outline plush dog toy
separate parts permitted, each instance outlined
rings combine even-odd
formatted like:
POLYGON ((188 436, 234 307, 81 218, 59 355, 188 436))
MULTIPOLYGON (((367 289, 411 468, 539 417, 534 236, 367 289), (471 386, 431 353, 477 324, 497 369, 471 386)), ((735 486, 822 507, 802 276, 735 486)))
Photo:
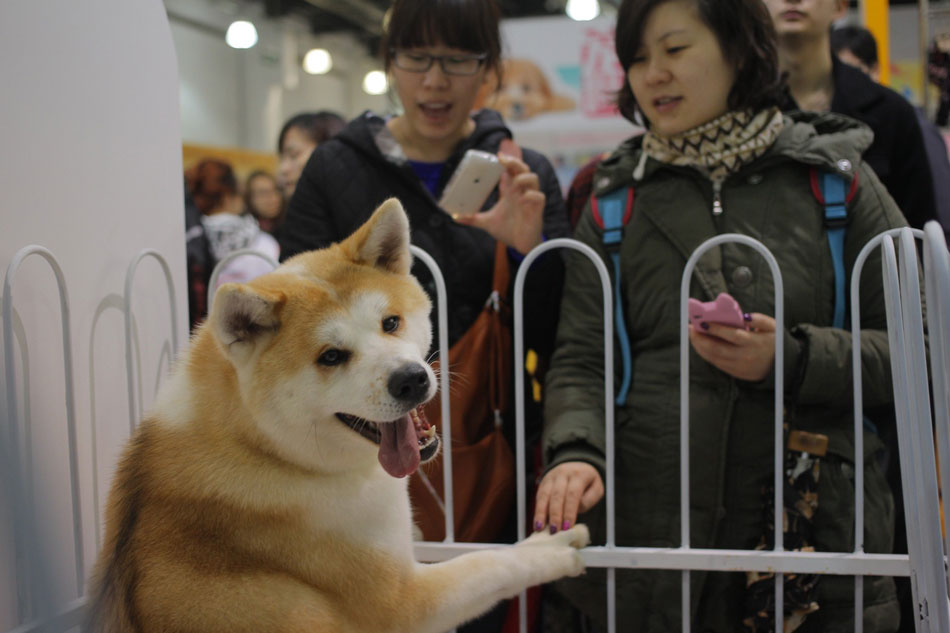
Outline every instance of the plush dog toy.
POLYGON ((483 106, 498 110, 506 119, 517 120, 529 119, 543 112, 566 111, 575 109, 575 101, 571 97, 555 94, 552 90, 545 74, 535 63, 526 59, 508 59, 503 62, 501 85, 494 91, 486 95, 483 106))

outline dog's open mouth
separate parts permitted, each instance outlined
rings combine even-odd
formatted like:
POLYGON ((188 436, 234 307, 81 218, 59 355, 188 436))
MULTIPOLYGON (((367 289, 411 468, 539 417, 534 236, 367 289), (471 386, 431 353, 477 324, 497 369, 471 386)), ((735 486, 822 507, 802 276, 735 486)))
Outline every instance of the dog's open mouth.
POLYGON ((375 422, 344 413, 336 413, 337 418, 359 434, 379 445, 379 460, 384 469, 393 477, 404 477, 413 473, 419 465, 433 459, 438 452, 440 441, 435 426, 428 423, 421 404, 399 419, 388 422, 375 422))

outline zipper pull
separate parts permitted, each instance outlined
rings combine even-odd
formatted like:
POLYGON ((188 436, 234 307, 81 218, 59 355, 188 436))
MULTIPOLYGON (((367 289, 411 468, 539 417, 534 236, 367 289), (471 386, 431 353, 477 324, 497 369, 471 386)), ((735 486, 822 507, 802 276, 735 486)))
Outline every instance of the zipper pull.
POLYGON ((713 194, 713 203, 712 212, 713 216, 720 216, 723 212, 721 197, 722 180, 712 180, 713 194))

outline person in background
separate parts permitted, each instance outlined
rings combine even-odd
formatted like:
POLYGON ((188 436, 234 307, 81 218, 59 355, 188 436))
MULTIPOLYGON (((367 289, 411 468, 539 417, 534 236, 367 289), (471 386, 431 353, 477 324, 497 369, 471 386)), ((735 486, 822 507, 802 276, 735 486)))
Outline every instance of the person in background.
MULTIPOLYGON (((923 136, 924 144, 933 179, 937 218, 950 240, 950 163, 946 141, 938 127, 928 119, 922 108, 914 107, 923 136)), ((850 25, 836 28, 832 31, 830 40, 833 51, 842 62, 858 68, 877 82, 879 77, 879 66, 877 44, 873 34, 865 27, 850 25)))
POLYGON ((261 229, 268 233, 273 234, 282 222, 285 214, 285 201, 274 176, 263 170, 256 170, 249 175, 245 184, 245 202, 247 211, 257 220, 261 229))
MULTIPOLYGON (((233 169, 224 161, 206 158, 186 171, 186 182, 189 195, 201 214, 200 220, 215 266, 233 251, 251 249, 273 260, 279 257, 279 247, 274 237, 261 230, 253 216, 244 212, 244 204, 233 169)), ((217 285, 228 282, 246 282, 273 269, 270 263, 254 255, 244 255, 231 260, 218 272, 217 285)))
POLYGON ((289 202, 294 193, 301 174, 311 155, 317 146, 335 136, 346 125, 343 117, 335 113, 327 111, 298 113, 286 121, 279 134, 277 147, 279 156, 277 179, 285 200, 289 202))
POLYGON ((780 69, 787 74, 789 93, 782 109, 840 113, 854 118, 870 127, 873 133, 873 141, 863 158, 872 167, 913 227, 920 228, 928 221, 936 218, 933 181, 928 162, 922 133, 912 106, 896 92, 875 82, 861 71, 841 62, 831 53, 830 36, 832 25, 848 13, 849 0, 764 0, 770 11, 778 36, 780 69))
POLYGON ((195 204, 190 194, 187 181, 185 181, 184 192, 186 255, 186 277, 187 275, 190 332, 199 325, 207 315, 208 284, 214 263, 201 221, 201 213, 195 204))
MULTIPOLYGON (((472 342, 489 306, 495 306, 510 333, 510 289, 522 257, 546 238, 567 236, 568 226, 561 190, 550 162, 537 152, 516 146, 501 116, 491 109, 472 111, 476 98, 491 76, 501 72, 500 10, 494 0, 396 0, 390 11, 381 46, 385 67, 403 112, 388 118, 368 111, 352 120, 338 135, 318 146, 304 169, 279 234, 283 258, 340 240, 358 228, 382 201, 395 196, 405 208, 411 225, 412 243, 431 255, 441 270, 447 290, 448 340, 454 351, 472 342), (506 171, 477 214, 453 217, 438 205, 443 191, 464 155, 472 148, 496 155, 506 171), (508 279, 495 295, 496 272, 502 272, 508 279)), ((513 491, 513 398, 502 404, 495 421, 459 412, 458 390, 453 389, 453 441, 460 428, 471 434, 472 443, 453 445, 454 477, 483 483, 496 475, 498 465, 506 462, 511 469, 501 487, 513 491), (480 459, 467 470, 458 466, 462 449, 478 455, 485 440, 498 447, 497 459, 480 459)), ((552 346, 563 270, 560 256, 542 256, 527 276, 525 287, 525 348, 537 351, 543 366, 552 346)), ((409 482, 416 516, 426 538, 441 538, 425 531, 428 524, 439 530, 443 520, 437 502, 440 477, 431 489, 419 485, 418 474, 409 482)), ((515 531, 513 505, 510 496, 490 518, 493 524, 475 538, 493 542, 512 539, 515 531)), ((436 306, 436 283, 426 267, 417 261, 412 270, 436 306)), ((455 501, 457 518, 462 507, 467 518, 477 515, 495 499, 480 498, 467 508, 457 491, 455 501)), ((472 354, 485 358, 486 372, 493 349, 511 361, 512 344, 504 348, 484 344, 473 346, 472 354)), ((499 608, 461 630, 498 631, 499 608)), ((457 376, 458 367, 452 367, 454 383, 480 384, 484 376, 457 376)), ((457 540, 476 522, 456 519, 457 540)), ((486 403, 491 396, 488 389, 473 400, 486 403)), ((513 379, 505 380, 504 389, 513 395, 513 379)), ((495 495, 496 486, 483 492, 495 495)), ((431 320, 438 322, 435 308, 431 320)))
MULTIPOLYGON (((592 203, 584 210, 573 236, 597 251, 610 271, 614 252, 619 255, 620 318, 630 339, 630 391, 604 394, 602 289, 596 269, 580 254, 568 253, 556 349, 546 380, 543 447, 546 469, 536 497, 535 529, 557 531, 582 521, 590 527, 595 545, 605 539, 605 395, 615 403, 616 545, 675 548, 681 545, 680 480, 680 287, 686 261, 705 240, 734 232, 757 239, 772 252, 783 274, 784 324, 777 329, 773 280, 760 255, 740 243, 717 246, 700 258, 689 285, 690 295, 706 303, 727 292, 740 304, 748 329, 713 323, 688 327, 689 380, 690 547, 721 549, 769 548, 774 450, 774 398, 784 401, 788 429, 827 443, 827 450, 777 456, 793 460, 794 493, 786 490, 786 547, 848 552, 854 548, 853 427, 850 332, 834 326, 835 286, 823 207, 809 185, 811 173, 833 172, 852 188, 843 258, 848 271, 868 238, 907 222, 862 155, 872 140, 868 128, 834 113, 780 112, 783 96, 774 26, 761 0, 623 0, 617 14, 615 47, 625 78, 617 101, 623 116, 646 126, 647 132, 623 142, 599 167, 593 179, 594 197, 616 194, 631 205, 619 244, 612 247, 592 203), (773 368, 776 336, 784 343, 784 365, 773 368), (784 372, 784 393, 774 394, 774 371, 784 372)), ((773 583, 768 574, 692 571, 690 621, 682 622, 680 571, 617 570, 617 630, 641 632, 844 631, 854 622, 853 577, 786 575, 785 604, 790 613, 770 630, 773 583)), ((866 406, 893 400, 879 252, 865 268, 861 288, 861 349, 866 406)), ((552 602, 544 630, 606 630, 605 573, 590 568, 584 578, 560 580, 555 586, 563 600, 581 610, 581 622, 571 622, 563 603, 552 602)), ((894 526, 893 501, 876 456, 883 446, 876 435, 865 431, 865 550, 890 553, 894 526)), ((865 578, 864 627, 867 632, 894 632, 898 617, 893 579, 865 578)))
POLYGON ((950 119, 950 33, 943 32, 936 35, 929 51, 927 72, 929 81, 938 87, 939 95, 939 103, 935 120, 936 126, 945 127, 950 119))

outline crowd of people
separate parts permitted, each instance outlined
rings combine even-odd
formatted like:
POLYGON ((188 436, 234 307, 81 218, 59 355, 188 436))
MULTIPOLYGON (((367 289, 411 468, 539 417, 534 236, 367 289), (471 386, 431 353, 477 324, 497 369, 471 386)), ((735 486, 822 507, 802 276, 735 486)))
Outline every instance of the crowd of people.
MULTIPOLYGON (((194 324, 204 316, 208 269, 236 249, 250 249, 280 260, 339 241, 358 228, 384 199, 397 197, 410 217, 412 243, 433 256, 447 285, 449 360, 454 372, 468 360, 486 358, 478 367, 511 366, 511 282, 526 253, 543 241, 570 235, 599 252, 618 286, 617 345, 630 349, 615 371, 616 543, 622 546, 677 547, 683 521, 690 521, 691 547, 735 549, 772 548, 773 399, 783 399, 788 433, 817 438, 824 448, 811 456, 789 446, 785 459, 794 476, 785 537, 787 549, 853 551, 854 502, 850 324, 837 318, 835 262, 819 179, 836 178, 848 195, 842 258, 848 271, 866 241, 885 230, 940 219, 950 229, 950 165, 941 133, 904 98, 876 81, 877 54, 873 36, 858 27, 833 28, 848 13, 848 0, 622 0, 616 17, 615 49, 625 77, 616 102, 632 133, 579 172, 566 201, 548 158, 520 145, 498 112, 472 109, 480 90, 501 73, 500 13, 494 0, 394 0, 379 48, 400 110, 394 117, 368 111, 347 122, 330 112, 303 113, 289 119, 279 134, 277 172, 255 171, 241 188, 230 165, 204 160, 185 174, 198 247, 189 246, 194 324), (783 273, 785 318, 781 329, 775 321, 774 281, 758 254, 733 243, 714 248, 699 260, 689 294, 707 302, 726 292, 741 305, 746 326, 690 325, 690 514, 679 515, 679 283, 687 259, 702 241, 725 232, 753 237, 772 250, 783 273), (500 182, 476 215, 452 216, 439 207, 442 193, 468 150, 495 153, 504 169, 500 182), (600 208, 616 199, 627 207, 621 237, 611 242, 600 208), (776 336, 784 343, 784 367, 773 367, 776 336), (784 394, 772 393, 775 371, 784 372, 784 394)), ((531 528, 555 532, 583 521, 603 544, 605 456, 602 296, 596 269, 579 255, 546 254, 533 267, 526 286, 526 347, 537 361, 532 370, 545 388, 529 393, 528 444, 539 448, 527 474, 537 481, 531 528)), ((514 539, 513 382, 509 370, 481 369, 460 377, 451 442, 457 480, 493 482, 455 504, 457 539, 499 542, 514 539)), ((679 572, 621 569, 617 575, 618 630, 773 631, 770 579, 723 572, 693 572, 691 622, 681 622, 679 572)), ((880 412, 865 428, 865 552, 894 552, 900 490, 880 455, 897 452, 889 410, 893 401, 880 264, 872 254, 861 282, 860 326, 865 408, 880 412)), ((853 578, 800 576, 786 584, 784 631, 846 631, 854 624, 853 578)), ((533 623, 544 632, 606 630, 605 575, 591 570, 547 589, 533 623)), ((892 578, 867 578, 864 585, 864 630, 874 632, 912 630, 892 578)), ((441 478, 430 471, 409 481, 421 538, 442 539, 441 478)), ((503 605, 461 630, 501 631, 508 606, 503 605)), ((264 270, 239 257, 220 280, 247 280, 264 270)), ((412 272, 435 299, 433 275, 417 263, 412 272)))
POLYGON ((304 166, 316 147, 336 134, 346 123, 341 115, 328 111, 301 112, 287 120, 278 137, 276 171, 255 168, 240 184, 233 165, 223 159, 202 159, 185 170, 185 195, 189 316, 192 329, 201 323, 208 313, 207 297, 213 269, 224 260, 216 280, 216 285, 228 282, 245 282, 270 271, 280 255, 280 249, 274 235, 285 221, 287 206, 304 166), (240 256, 228 256, 239 250, 254 251, 240 256))

